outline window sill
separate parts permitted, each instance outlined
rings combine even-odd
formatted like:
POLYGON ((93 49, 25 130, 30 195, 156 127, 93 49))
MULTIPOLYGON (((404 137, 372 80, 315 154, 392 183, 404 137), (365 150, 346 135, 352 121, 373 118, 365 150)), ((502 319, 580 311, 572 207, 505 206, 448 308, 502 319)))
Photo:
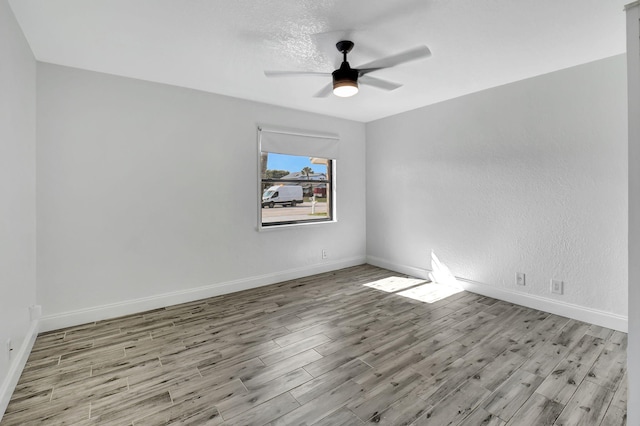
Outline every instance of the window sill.
POLYGON ((337 223, 337 219, 333 219, 333 220, 310 222, 297 223, 277 225, 268 226, 258 225, 256 230, 259 232, 268 232, 285 229, 292 229, 302 227, 310 227, 308 226, 315 227, 320 226, 337 223))

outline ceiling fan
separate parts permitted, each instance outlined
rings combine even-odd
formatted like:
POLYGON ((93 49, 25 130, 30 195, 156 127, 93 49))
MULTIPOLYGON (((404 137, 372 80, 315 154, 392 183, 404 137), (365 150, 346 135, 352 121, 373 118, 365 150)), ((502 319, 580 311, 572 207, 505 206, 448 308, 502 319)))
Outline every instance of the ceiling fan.
POLYGON ((343 54, 343 61, 340 67, 331 73, 325 72, 283 71, 263 71, 266 77, 278 77, 302 75, 309 76, 332 76, 332 81, 313 96, 318 97, 327 97, 331 92, 340 97, 347 97, 355 95, 358 91, 359 83, 390 91, 403 86, 397 83, 370 76, 370 72, 393 67, 411 61, 429 57, 431 53, 427 46, 420 46, 413 49, 364 64, 358 68, 352 68, 347 60, 347 54, 354 48, 354 42, 347 40, 341 40, 336 45, 337 50, 343 54))

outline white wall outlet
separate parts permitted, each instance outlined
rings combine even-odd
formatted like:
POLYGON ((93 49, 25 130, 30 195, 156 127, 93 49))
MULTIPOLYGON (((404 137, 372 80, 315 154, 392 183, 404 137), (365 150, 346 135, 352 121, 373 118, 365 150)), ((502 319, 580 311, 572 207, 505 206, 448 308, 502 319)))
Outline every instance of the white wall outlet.
POLYGON ((559 294, 562 295, 563 293, 563 281, 559 280, 556 280, 552 279, 551 282, 551 292, 555 294, 559 294))
POLYGON ((525 274, 520 272, 516 272, 516 285, 525 286, 525 274))
POLYGON ((322 259, 324 259, 328 258, 328 253, 326 249, 322 249, 322 259))
POLYGON ((12 343, 11 339, 10 338, 6 340, 5 346, 6 355, 6 359, 9 360, 11 359, 12 343))

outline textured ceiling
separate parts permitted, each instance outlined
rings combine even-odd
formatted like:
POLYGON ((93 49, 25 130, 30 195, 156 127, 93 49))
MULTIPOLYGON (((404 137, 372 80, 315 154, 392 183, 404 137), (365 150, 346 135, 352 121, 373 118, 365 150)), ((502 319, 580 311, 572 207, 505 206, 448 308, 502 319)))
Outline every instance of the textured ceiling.
POLYGON ((631 0, 234 0, 8 0, 37 60, 52 63, 185 87, 366 122, 473 92, 611 56, 625 52, 625 17, 622 7, 631 0), (310 76, 266 79, 262 70, 298 70, 331 72, 341 59, 334 44, 345 37, 356 43, 348 61, 354 66, 425 44, 433 51, 431 58, 376 72, 369 75, 404 84, 392 93, 365 85, 353 98, 313 98, 314 94, 329 82, 326 77, 310 76))

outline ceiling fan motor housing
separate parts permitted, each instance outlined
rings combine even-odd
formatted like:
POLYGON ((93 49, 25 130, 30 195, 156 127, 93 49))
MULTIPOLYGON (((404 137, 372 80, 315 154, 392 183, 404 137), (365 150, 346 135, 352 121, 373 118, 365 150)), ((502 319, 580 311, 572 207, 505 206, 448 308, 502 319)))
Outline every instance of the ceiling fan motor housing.
POLYGON ((333 87, 334 89, 346 86, 355 87, 357 88, 358 71, 351 68, 347 61, 341 63, 340 68, 336 70, 332 73, 333 81, 333 87))
POLYGON ((342 62, 340 68, 336 70, 332 73, 334 84, 338 82, 345 81, 350 81, 355 82, 358 78, 358 71, 351 68, 348 62, 342 62))

